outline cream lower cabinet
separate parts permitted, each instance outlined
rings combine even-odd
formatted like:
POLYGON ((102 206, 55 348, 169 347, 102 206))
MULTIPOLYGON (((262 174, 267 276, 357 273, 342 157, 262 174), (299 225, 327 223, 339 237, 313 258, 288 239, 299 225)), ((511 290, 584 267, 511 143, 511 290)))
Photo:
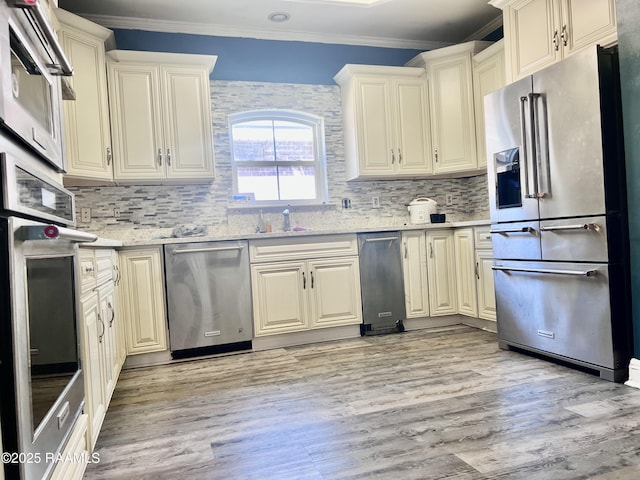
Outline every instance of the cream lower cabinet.
POLYGON ((63 101, 63 108, 65 131, 65 167, 67 172, 64 177, 64 185, 78 185, 95 183, 108 184, 113 182, 113 174, 107 91, 105 49, 114 47, 113 32, 87 20, 58 8, 56 14, 61 26, 58 33, 65 52, 74 68, 73 76, 69 77, 68 81, 76 93, 76 99, 72 101, 63 101))
POLYGON ((115 295, 115 287, 118 280, 115 250, 109 249, 98 249, 82 248, 79 253, 81 294, 80 304, 82 360, 85 388, 85 410, 88 422, 87 430, 89 451, 93 450, 118 378, 124 359, 117 354, 121 343, 120 324, 118 320, 119 311, 115 295))
POLYGON ((160 247, 145 248, 120 251, 121 288, 119 292, 122 303, 122 313, 126 336, 126 350, 128 355, 147 353, 167 350, 167 327, 163 281, 162 254, 160 247))
POLYGON ((496 320, 496 309, 494 279, 492 267, 492 246, 488 225, 479 227, 456 229, 454 233, 455 246, 458 313, 468 316, 494 321, 496 320))
POLYGON ((402 252, 403 270, 405 293, 405 305, 407 318, 429 317, 429 304, 427 266, 427 255, 426 238, 424 230, 416 230, 402 232, 402 252))
POLYGON ((288 242, 282 239, 257 240, 250 242, 252 293, 254 312, 254 334, 258 336, 298 332, 313 329, 358 324, 362 323, 359 265, 355 235, 339 235, 324 237, 305 237, 288 242))
POLYGON ((336 82, 340 85, 343 105, 345 142, 348 179, 395 178, 425 176, 432 173, 428 90, 424 70, 420 68, 359 65, 346 65, 335 77, 336 82))
POLYGON ((210 182, 214 175, 214 167, 209 74, 212 70, 216 60, 216 56, 173 54, 153 52, 116 51, 108 52, 107 70, 113 144, 114 178, 118 183, 210 182))
POLYGON ((468 228, 464 229, 456 229, 454 232, 454 243, 456 274, 457 297, 458 313, 476 318, 478 314, 478 307, 476 287, 478 274, 475 260, 474 237, 473 229, 468 228))
POLYGON ((450 315, 457 313, 456 284, 456 279, 454 249, 454 239, 452 230, 435 230, 426 232, 427 260, 427 268, 429 292, 429 304, 430 316, 450 315))
POLYGON ((508 81, 514 81, 552 64, 585 47, 598 44, 609 45, 616 42, 617 33, 615 0, 490 0, 490 4, 503 10, 504 34, 508 81))

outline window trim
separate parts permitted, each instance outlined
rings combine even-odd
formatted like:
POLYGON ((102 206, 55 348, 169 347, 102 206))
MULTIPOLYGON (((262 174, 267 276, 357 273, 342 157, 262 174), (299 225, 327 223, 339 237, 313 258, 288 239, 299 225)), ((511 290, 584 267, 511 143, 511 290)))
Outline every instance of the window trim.
POLYGON ((309 166, 313 165, 316 170, 315 180, 317 197, 313 199, 283 200, 256 200, 254 206, 287 206, 328 204, 326 155, 323 117, 300 111, 281 109, 261 109, 235 113, 228 115, 230 152, 233 184, 232 189, 234 195, 248 192, 238 192, 238 186, 237 167, 244 165, 259 166, 291 165, 291 162, 264 161, 236 161, 235 159, 232 129, 235 124, 250 121, 264 120, 287 121, 303 124, 312 128, 314 141, 314 163, 306 162, 309 166))

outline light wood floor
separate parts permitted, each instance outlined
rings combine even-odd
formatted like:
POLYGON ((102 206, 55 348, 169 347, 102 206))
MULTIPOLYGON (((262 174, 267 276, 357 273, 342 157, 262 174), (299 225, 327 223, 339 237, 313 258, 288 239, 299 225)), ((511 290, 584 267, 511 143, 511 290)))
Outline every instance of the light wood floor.
POLYGON ((596 376, 521 354, 498 349, 495 335, 468 327, 458 326, 249 353, 122 372, 97 445, 101 463, 89 465, 85 479, 341 480, 346 479, 515 479, 538 480, 588 479, 640 479, 640 390, 601 380, 596 376))

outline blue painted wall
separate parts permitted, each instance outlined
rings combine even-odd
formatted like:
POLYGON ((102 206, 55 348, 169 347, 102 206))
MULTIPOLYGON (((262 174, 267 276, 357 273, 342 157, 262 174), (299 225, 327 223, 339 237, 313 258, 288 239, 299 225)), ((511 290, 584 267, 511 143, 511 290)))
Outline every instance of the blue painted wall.
POLYGON ((634 334, 634 343, 635 357, 640 359, 640 3, 636 0, 617 0, 618 35, 621 76, 627 181, 631 263, 632 299, 634 334))
POLYGON ((229 37, 215 37, 203 35, 153 32, 136 30, 114 29, 117 49, 132 50, 203 54, 219 56, 210 78, 217 80, 242 81, 257 81, 287 83, 334 85, 333 76, 347 63, 378 65, 401 66, 423 50, 418 50, 287 41, 264 40, 229 37))

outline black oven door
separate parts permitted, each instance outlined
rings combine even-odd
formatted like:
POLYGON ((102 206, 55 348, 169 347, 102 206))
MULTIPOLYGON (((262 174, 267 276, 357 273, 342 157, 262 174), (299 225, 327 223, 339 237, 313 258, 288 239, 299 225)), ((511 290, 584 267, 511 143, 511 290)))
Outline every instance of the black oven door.
POLYGON ((65 443, 84 404, 84 383, 79 346, 79 326, 77 321, 76 276, 77 242, 94 240, 94 236, 66 228, 13 217, 1 218, 3 261, 8 263, 3 283, 9 295, 3 294, 3 317, 11 320, 2 323, 1 385, 3 430, 17 432, 14 438, 4 435, 3 448, 5 452, 16 452, 19 462, 5 466, 11 478, 42 478, 47 476, 54 467, 55 456, 65 443))

